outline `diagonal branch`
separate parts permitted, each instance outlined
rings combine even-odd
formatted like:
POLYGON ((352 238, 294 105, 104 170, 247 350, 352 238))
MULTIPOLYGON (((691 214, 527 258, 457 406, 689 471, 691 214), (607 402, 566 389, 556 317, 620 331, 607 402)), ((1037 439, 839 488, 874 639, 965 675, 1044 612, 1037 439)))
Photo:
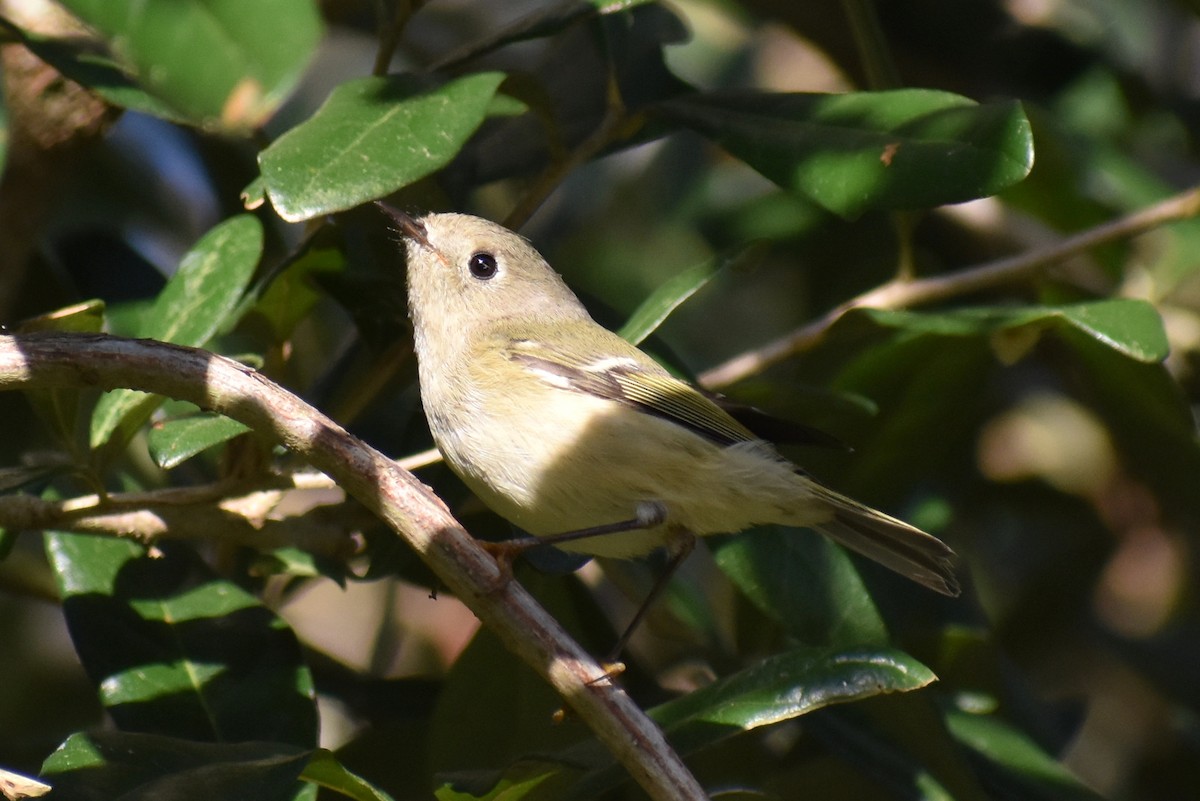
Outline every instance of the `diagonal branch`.
POLYGON ((657 728, 607 674, 515 580, 507 580, 495 563, 457 522, 431 490, 384 455, 354 437, 324 415, 249 367, 205 351, 157 342, 105 336, 54 333, 0 336, 0 390, 64 387, 133 388, 188 401, 226 415, 278 440, 327 475, 395 530, 416 551, 445 584, 513 651, 554 687, 654 800, 701 801, 707 797, 657 728))
POLYGON ((1195 187, 1144 209, 1065 238, 1053 244, 950 274, 918 279, 895 278, 850 300, 789 334, 762 347, 733 358, 704 372, 699 378, 701 385, 714 389, 731 385, 816 345, 836 322, 848 311, 860 307, 895 309, 927 304, 1030 279, 1046 267, 1100 245, 1139 235, 1168 223, 1190 218, 1200 214, 1200 187, 1195 187))

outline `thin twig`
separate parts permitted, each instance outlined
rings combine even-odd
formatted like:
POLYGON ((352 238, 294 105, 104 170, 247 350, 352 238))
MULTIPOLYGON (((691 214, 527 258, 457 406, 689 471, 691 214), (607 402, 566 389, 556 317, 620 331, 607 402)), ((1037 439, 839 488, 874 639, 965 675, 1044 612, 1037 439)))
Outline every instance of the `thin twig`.
POLYGON ((842 304, 784 337, 733 358, 704 372, 699 378, 701 385, 714 389, 731 385, 816 345, 839 319, 850 310, 861 307, 895 309, 927 304, 1029 279, 1035 276, 1045 267, 1103 244, 1136 236, 1171 222, 1187 219, 1200 214, 1200 187, 1195 187, 1144 209, 1068 237, 1054 244, 949 274, 912 280, 893 279, 842 304))
POLYGON ((53 333, 0 336, 0 390, 20 389, 128 387, 191 402, 241 422, 264 435, 271 436, 323 472, 395 530, 417 552, 442 581, 515 653, 554 687, 651 797, 663 801, 701 801, 708 798, 658 729, 608 675, 516 581, 510 579, 457 522, 432 491, 392 461, 289 392, 245 365, 199 350, 150 341, 95 335, 53 333))
POLYGON ((56 530, 126 539, 148 545, 163 539, 186 540, 218 540, 263 549, 291 546, 325 556, 350 556, 354 547, 349 535, 354 525, 346 514, 330 514, 329 503, 296 514, 276 515, 275 511, 289 490, 263 488, 239 494, 213 494, 213 484, 205 487, 168 489, 150 492, 79 496, 63 500, 51 500, 27 494, 0 495, 0 527, 13 531, 56 530))

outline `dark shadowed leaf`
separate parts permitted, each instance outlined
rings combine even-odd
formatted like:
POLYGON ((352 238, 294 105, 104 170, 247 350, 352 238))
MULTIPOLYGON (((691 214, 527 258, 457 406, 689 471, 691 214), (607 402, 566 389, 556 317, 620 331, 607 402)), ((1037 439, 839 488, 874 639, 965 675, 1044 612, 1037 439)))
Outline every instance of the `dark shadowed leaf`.
POLYGON ((887 642, 887 633, 879 613, 846 552, 814 532, 780 527, 759 527, 752 531, 711 540, 715 559, 722 569, 761 612, 778 623, 792 636, 811 645, 851 645, 887 642))
POLYGON ((652 0, 566 0, 565 2, 551 3, 524 16, 483 39, 445 55, 431 69, 446 69, 452 65, 464 63, 511 44, 532 39, 547 37, 588 16, 618 13, 652 0))
POLYGON ((72 735, 43 764, 42 774, 54 788, 54 797, 82 801, 200 801, 204 799, 240 799, 260 801, 291 801, 296 793, 299 778, 310 752, 294 745, 273 742, 205 743, 157 735, 107 731, 72 735))
POLYGON ((47 535, 47 551, 58 580, 66 619, 79 657, 114 721, 123 730, 222 742, 253 740, 286 742, 308 748, 316 743, 316 712, 309 672, 303 664, 297 640, 286 624, 246 591, 216 576, 186 548, 163 548, 162 555, 152 555, 135 543, 99 537, 53 533, 47 535))

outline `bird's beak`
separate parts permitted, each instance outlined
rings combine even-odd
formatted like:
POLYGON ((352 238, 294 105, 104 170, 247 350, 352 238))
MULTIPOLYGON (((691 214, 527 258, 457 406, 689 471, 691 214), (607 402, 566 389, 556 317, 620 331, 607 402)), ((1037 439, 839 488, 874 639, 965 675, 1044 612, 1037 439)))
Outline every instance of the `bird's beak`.
POLYGON ((426 248, 432 249, 432 245, 428 241, 426 228, 419 220, 405 212, 390 206, 380 201, 376 201, 375 205, 394 222, 398 231, 402 236, 419 244, 426 248))

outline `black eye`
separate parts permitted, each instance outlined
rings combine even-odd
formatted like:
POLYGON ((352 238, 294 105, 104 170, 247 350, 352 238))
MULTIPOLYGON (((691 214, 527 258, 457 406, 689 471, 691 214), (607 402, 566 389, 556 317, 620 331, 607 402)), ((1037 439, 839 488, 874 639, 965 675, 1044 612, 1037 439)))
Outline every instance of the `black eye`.
POLYGON ((478 252, 471 256, 468 264, 471 274, 475 277, 484 280, 494 277, 498 271, 498 266, 495 258, 492 254, 485 252, 478 252))

